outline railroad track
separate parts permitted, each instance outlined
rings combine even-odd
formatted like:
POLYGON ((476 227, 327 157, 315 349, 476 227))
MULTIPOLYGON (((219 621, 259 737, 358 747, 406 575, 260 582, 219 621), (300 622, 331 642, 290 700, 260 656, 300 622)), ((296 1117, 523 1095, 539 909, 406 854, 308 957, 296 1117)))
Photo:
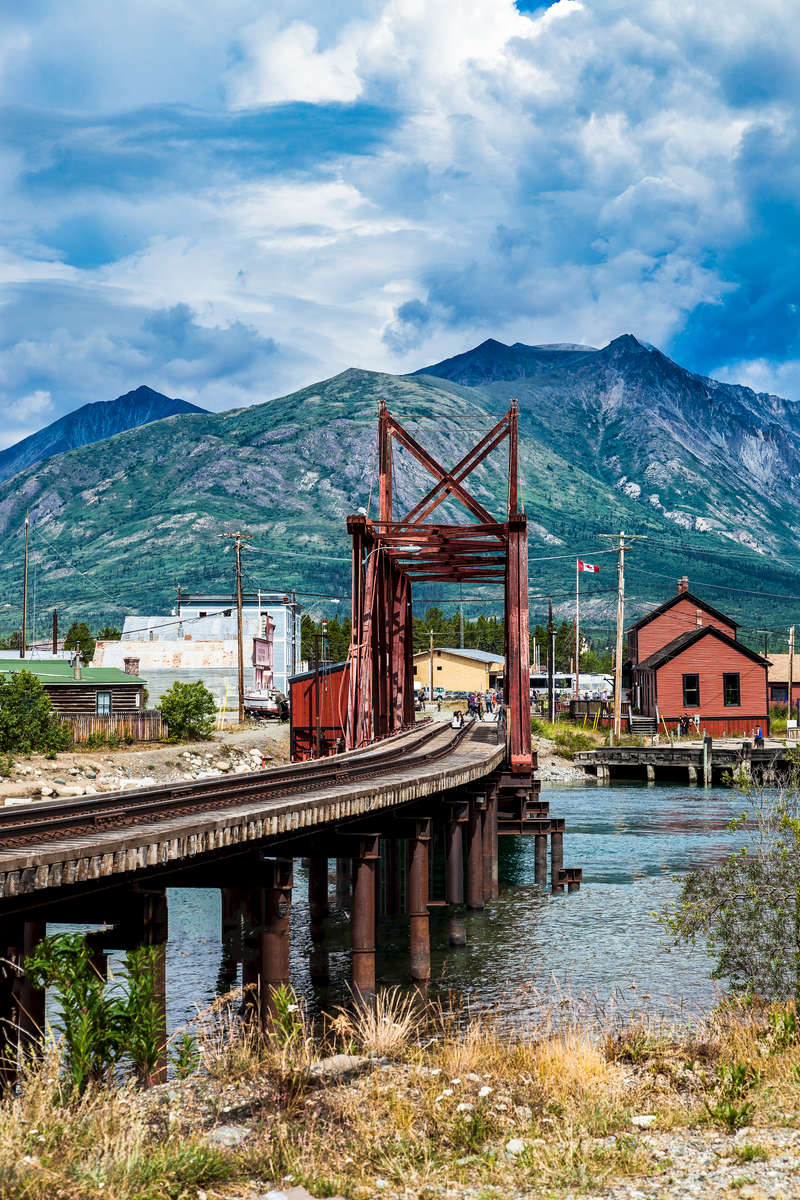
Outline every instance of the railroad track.
POLYGON ((468 724, 454 733, 442 725, 432 723, 421 734, 387 745, 245 775, 223 776, 193 782, 96 795, 58 802, 38 802, 23 810, 0 808, 0 851, 47 843, 68 836, 89 836, 97 832, 172 819, 213 810, 247 805, 249 801, 262 803, 282 799, 295 794, 346 785, 392 773, 396 768, 431 762, 453 751, 469 730, 468 724), (452 733, 439 745, 429 745, 446 732, 452 733))

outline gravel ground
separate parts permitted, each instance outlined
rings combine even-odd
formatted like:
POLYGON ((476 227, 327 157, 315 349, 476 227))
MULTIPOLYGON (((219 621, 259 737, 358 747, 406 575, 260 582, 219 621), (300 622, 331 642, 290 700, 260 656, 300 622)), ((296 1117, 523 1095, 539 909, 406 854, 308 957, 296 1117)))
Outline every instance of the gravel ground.
POLYGON ((289 761, 288 724, 270 724, 216 733, 210 741, 180 744, 140 745, 116 749, 72 750, 59 754, 53 761, 39 754, 15 760, 9 776, 0 780, 0 802, 19 800, 76 796, 179 781, 252 771, 289 761))

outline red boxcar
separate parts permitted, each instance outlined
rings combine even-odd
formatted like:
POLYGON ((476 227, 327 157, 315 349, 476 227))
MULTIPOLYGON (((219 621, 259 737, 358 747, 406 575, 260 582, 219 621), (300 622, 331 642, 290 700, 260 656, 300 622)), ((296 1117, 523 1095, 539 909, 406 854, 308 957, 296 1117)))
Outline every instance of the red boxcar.
POLYGON ((349 662, 334 664, 320 664, 319 668, 289 678, 290 711, 290 754, 293 761, 331 755, 344 749, 350 670, 349 662))

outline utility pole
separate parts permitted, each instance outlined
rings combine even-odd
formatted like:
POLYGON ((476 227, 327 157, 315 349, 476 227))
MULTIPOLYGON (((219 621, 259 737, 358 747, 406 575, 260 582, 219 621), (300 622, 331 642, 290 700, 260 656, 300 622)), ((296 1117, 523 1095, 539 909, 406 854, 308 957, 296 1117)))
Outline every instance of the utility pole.
POLYGON ((321 707, 320 670, 321 648, 325 634, 316 632, 311 637, 314 649, 314 676, 315 716, 315 735, 316 757, 321 759, 322 755, 321 707))
POLYGON ((178 585, 177 590, 177 605, 176 614, 179 618, 181 614, 182 594, 182 589, 181 585, 178 585))
POLYGON ((460 641, 459 642, 460 648, 464 649, 464 624, 463 601, 463 584, 460 583, 459 626, 460 641))
POLYGON ((238 660, 238 697, 239 701, 238 720, 241 725, 244 720, 244 676, 242 610, 243 605, 242 596, 241 549, 243 541, 250 539, 251 535, 238 532, 224 533, 224 537, 231 538, 234 542, 236 557, 237 599, 237 638, 238 660))
POLYGON ((296 589, 293 587, 291 602, 291 649, 292 675, 297 674, 297 650, 296 627, 296 616, 297 608, 296 589))
POLYGON ((788 667, 788 712, 790 718, 793 714, 793 666, 794 644, 794 631, 795 627, 791 626, 789 630, 789 644, 788 667))
POLYGON ((58 617, 57 610, 54 609, 52 615, 52 651, 54 658, 58 652, 58 617))
POLYGON ((434 696, 433 694, 434 660, 434 632, 432 628, 430 631, 429 650, 429 698, 432 703, 434 696))
POLYGON ((554 693, 555 657, 555 632, 553 622, 552 598, 549 602, 547 636, 547 664, 548 686, 548 716, 551 723, 555 722, 555 697, 554 693))
MULTIPOLYGON (((626 546, 624 532, 620 531, 618 538, 618 586, 616 640, 614 701, 614 736, 619 738, 621 734, 621 703, 622 681, 622 643, 624 619, 624 555, 626 549, 632 549, 631 545, 626 546)), ((600 534, 599 537, 614 540, 617 535, 600 534)))
POLYGON ((27 507, 25 512, 24 535, 24 565, 23 598, 22 624, 20 654, 20 658, 24 659, 26 650, 26 629, 27 607, 28 575, 28 548, 29 526, 29 511, 27 507))

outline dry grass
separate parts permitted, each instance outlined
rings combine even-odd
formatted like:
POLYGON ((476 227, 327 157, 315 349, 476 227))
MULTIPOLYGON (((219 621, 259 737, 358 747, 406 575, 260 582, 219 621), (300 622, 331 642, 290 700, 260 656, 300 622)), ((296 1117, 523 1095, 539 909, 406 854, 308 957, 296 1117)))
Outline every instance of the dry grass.
POLYGON ((418 998, 395 987, 378 992, 373 1006, 353 1005, 346 1009, 340 1008, 330 1022, 331 1034, 346 1044, 350 1043, 363 1053, 386 1057, 394 1057, 404 1051, 417 1036, 421 1014, 418 998))
POLYGON ((394 989, 381 995, 374 1013, 342 1011, 326 1023, 317 1053, 358 1050, 373 1055, 373 1067, 361 1076, 320 1086, 310 1080, 307 1068, 314 1046, 303 1011, 288 995, 272 1035, 262 1039, 238 1019, 239 992, 223 998, 192 1023, 201 1057, 201 1069, 184 1083, 146 1095, 127 1088, 98 1089, 75 1101, 61 1095, 56 1052, 26 1074, 17 1097, 5 1101, 0 1112, 0 1195, 11 1200, 107 1196, 115 1200, 151 1200, 228 1194, 220 1180, 254 1179, 269 1185, 301 1183, 317 1196, 338 1194, 357 1200, 382 1192, 424 1197, 467 1186, 477 1194, 558 1196, 620 1177, 640 1177, 656 1170, 656 1163, 630 1120, 636 1114, 654 1113, 659 1130, 712 1123, 723 1129, 746 1110, 747 1124, 759 1127, 793 1122, 800 1098, 800 1033, 794 1007, 726 1006, 691 1028, 650 1020, 617 1025, 590 1005, 545 1010, 538 1024, 524 1030, 509 1028, 504 1012, 477 1015, 428 1007, 394 989), (237 1151, 210 1149, 203 1127, 209 1122, 246 1121, 253 1133, 237 1151))
POLYGON ((186 1187, 196 1188, 229 1178, 233 1168, 223 1155, 195 1138, 160 1136, 155 1139, 143 1114, 137 1110, 135 1091, 129 1088, 99 1087, 90 1089, 79 1100, 64 1096, 58 1048, 52 1047, 42 1061, 32 1062, 22 1074, 18 1094, 0 1103, 0 1195, 6 1200, 84 1200, 88 1197, 105 1196, 118 1200, 158 1200, 187 1195, 186 1187))

